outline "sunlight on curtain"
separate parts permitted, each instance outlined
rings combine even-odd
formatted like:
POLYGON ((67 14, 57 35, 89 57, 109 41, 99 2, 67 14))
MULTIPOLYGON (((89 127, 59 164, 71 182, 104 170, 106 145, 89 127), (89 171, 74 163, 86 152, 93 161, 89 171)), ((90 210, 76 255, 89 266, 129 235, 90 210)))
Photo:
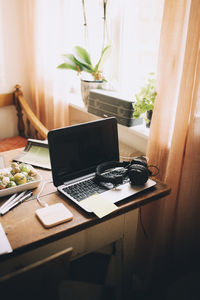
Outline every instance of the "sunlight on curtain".
POLYGON ((38 87, 40 87, 39 93, 43 100, 43 104, 45 107, 45 122, 48 128, 60 127, 68 124, 67 105, 68 101, 67 96, 69 91, 66 83, 69 78, 67 76, 60 76, 62 75, 56 68, 61 51, 63 35, 63 20, 62 15, 63 5, 62 1, 48 1, 45 0, 41 1, 36 1, 35 8, 35 71, 36 69, 35 78, 37 81, 38 87))
POLYGON ((32 91, 32 100, 34 103, 35 111, 43 123, 50 129, 68 125, 68 107, 70 90, 72 85, 76 80, 76 76, 67 72, 62 72, 56 68, 59 63, 59 59, 62 53, 65 44, 72 45, 73 42, 71 32, 74 31, 72 19, 75 23, 75 17, 71 12, 70 6, 74 5, 74 1, 67 1, 70 9, 66 9, 66 1, 58 0, 59 1, 47 0, 40 1, 24 0, 24 11, 26 30, 26 50, 28 54, 30 50, 29 65, 29 74, 30 84, 32 91), (67 19, 68 26, 64 26, 67 19))
POLYGON ((137 92, 147 79, 149 72, 157 72, 157 62, 159 45, 161 24, 163 11, 164 0, 137 0, 129 1, 123 1, 124 5, 124 13, 122 26, 123 30, 121 34, 120 66, 119 77, 120 88, 124 91, 133 96, 133 93, 137 92))

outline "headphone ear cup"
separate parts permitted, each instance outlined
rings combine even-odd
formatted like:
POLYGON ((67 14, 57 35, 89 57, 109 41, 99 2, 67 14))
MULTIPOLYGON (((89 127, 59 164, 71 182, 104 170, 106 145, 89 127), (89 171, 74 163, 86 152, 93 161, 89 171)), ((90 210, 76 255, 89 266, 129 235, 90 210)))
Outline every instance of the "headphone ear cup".
POLYGON ((145 168, 149 167, 147 166, 147 162, 146 158, 142 157, 136 157, 138 158, 134 158, 131 163, 132 164, 141 165, 145 167, 145 168))
POLYGON ((131 185, 142 185, 148 181, 149 175, 148 168, 140 164, 134 164, 130 166, 128 173, 128 175, 130 179, 131 185))
MULTIPOLYGON (((124 177, 127 173, 126 173, 123 175, 106 176, 102 174, 102 173, 111 168, 122 167, 124 167, 125 163, 123 162, 112 161, 110 162, 106 162, 98 165, 96 169, 96 171, 95 178, 97 183, 102 182, 111 183, 114 185, 118 185, 123 183, 124 177)), ((127 163, 126 164, 127 166, 127 163)))

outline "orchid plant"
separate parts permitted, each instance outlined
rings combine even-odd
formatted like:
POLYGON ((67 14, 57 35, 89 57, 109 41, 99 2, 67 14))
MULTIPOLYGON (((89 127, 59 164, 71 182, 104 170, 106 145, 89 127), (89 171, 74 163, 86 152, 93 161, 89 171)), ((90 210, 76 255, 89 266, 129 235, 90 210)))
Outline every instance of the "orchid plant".
POLYGON ((100 57, 98 61, 94 66, 91 61, 90 55, 87 50, 80 46, 75 46, 75 54, 63 54, 62 56, 65 61, 65 62, 59 65, 58 64, 58 68, 65 69, 70 69, 78 72, 79 75, 83 70, 83 72, 90 73, 93 77, 93 79, 98 81, 101 80, 105 80, 102 70, 104 64, 110 53, 111 47, 109 44, 102 49, 100 57))

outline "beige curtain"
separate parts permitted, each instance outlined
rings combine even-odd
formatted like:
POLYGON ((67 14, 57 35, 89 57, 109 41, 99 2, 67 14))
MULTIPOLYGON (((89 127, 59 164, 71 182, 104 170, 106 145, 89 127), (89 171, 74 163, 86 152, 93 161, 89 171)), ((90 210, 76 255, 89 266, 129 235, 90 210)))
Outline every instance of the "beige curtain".
POLYGON ((63 20, 64 1, 55 1, 23 0, 25 35, 25 39, 27 58, 27 76, 29 80, 29 86, 31 91, 33 107, 37 115, 44 124, 50 129, 56 128, 68 125, 69 113, 68 109, 69 95, 69 74, 59 71, 56 67, 58 64, 58 58, 60 58, 62 51, 64 31, 63 20))
POLYGON ((200 244, 200 219, 199 215, 200 211, 200 53, 199 49, 200 41, 200 0, 165 0, 164 12, 161 32, 159 58, 157 96, 150 134, 147 155, 150 159, 150 163, 158 166, 160 170, 159 179, 171 186, 171 193, 168 197, 159 200, 142 208, 142 220, 148 236, 145 236, 139 222, 136 246, 136 267, 143 276, 149 279, 153 275, 157 275, 172 262, 182 265, 187 261, 191 263, 191 259, 199 256, 200 244))

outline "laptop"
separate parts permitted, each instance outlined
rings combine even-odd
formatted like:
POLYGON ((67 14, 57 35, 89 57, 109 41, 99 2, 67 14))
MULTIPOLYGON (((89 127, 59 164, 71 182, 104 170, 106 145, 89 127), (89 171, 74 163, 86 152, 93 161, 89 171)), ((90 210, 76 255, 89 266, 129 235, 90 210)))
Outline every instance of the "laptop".
MULTIPOLYGON (((109 183, 100 184, 95 181, 95 173, 97 165, 105 162, 114 161, 119 161, 119 149, 118 140, 117 121, 115 117, 112 117, 70 126, 49 131, 48 136, 49 149, 53 180, 54 185, 56 186, 58 191, 88 212, 81 204, 82 200, 86 199, 96 193, 101 194, 111 201, 112 203, 116 203, 124 199, 149 188, 155 185, 155 181, 149 179, 143 186, 131 186, 127 179, 126 181, 116 187, 109 183)), ((116 170, 113 172, 118 172, 121 170, 116 170)))

